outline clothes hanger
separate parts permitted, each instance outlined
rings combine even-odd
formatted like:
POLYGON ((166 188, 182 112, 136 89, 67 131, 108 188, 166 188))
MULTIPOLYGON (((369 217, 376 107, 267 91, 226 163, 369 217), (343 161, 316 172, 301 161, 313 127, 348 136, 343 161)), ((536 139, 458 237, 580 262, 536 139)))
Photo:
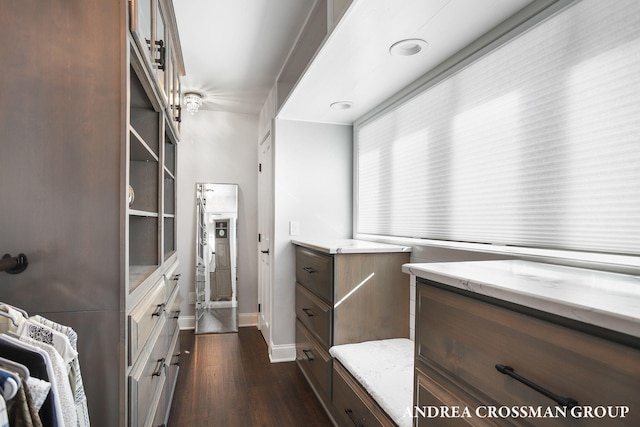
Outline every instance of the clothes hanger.
POLYGON ((18 327, 19 326, 16 318, 12 315, 11 314, 0 309, 0 317, 4 317, 10 319, 14 326, 18 327))
POLYGON ((2 372, 3 376, 0 387, 0 393, 6 402, 7 401, 13 399, 17 393, 22 384, 22 380, 20 379, 18 375, 11 371, 0 368, 0 372, 2 372))
POLYGON ((0 302, 0 307, 5 306, 15 310, 21 313, 25 319, 28 319, 29 317, 28 313, 24 310, 18 307, 8 304, 9 303, 0 302))
POLYGON ((20 376, 25 380, 30 379, 30 372, 28 368, 24 365, 15 361, 1 357, 0 358, 0 367, 5 366, 3 367, 9 368, 19 373, 20 376))

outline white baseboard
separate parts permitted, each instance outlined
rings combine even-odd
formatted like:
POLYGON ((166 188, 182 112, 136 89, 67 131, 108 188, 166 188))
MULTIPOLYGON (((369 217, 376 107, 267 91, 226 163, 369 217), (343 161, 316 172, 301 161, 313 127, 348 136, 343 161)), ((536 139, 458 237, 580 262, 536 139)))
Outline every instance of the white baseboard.
POLYGON ((193 315, 189 316, 179 316, 178 321, 178 323, 180 330, 186 330, 195 329, 195 317, 196 316, 193 315))
POLYGON ((238 326, 241 327, 249 327, 253 326, 257 327, 258 323, 258 313, 239 313, 238 316, 238 326))
POLYGON ((296 360, 296 344, 276 345, 271 342, 269 346, 269 356, 271 363, 290 362, 296 360))

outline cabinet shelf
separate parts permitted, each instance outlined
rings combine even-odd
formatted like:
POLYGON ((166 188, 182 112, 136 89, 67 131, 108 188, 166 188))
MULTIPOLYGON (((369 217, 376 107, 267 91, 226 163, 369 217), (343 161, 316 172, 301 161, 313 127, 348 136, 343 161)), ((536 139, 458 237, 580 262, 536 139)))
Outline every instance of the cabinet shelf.
POLYGON ((159 216, 157 212, 153 212, 141 210, 131 209, 129 211, 129 215, 131 216, 146 217, 157 217, 159 216))
POLYGON ((129 126, 130 136, 130 160, 135 161, 153 161, 157 162, 159 161, 158 157, 140 135, 133 127, 129 126))
POLYGON ((135 134, 138 141, 146 144, 147 148, 158 158, 160 145, 160 121, 161 113, 154 106, 138 75, 133 67, 130 67, 130 108, 129 112, 130 128, 135 134))
POLYGON ((165 166, 164 169, 166 177, 168 175, 171 179, 175 179, 175 177, 173 173, 165 166))

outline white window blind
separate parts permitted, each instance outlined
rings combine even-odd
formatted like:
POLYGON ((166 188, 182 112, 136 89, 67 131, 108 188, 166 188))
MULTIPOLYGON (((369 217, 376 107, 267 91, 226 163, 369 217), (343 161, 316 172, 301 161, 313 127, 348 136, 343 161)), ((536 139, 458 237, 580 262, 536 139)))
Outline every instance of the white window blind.
POLYGON ((428 88, 398 106, 357 127, 356 233, 624 254, 640 254, 640 0, 583 0, 541 23, 440 82, 428 88))

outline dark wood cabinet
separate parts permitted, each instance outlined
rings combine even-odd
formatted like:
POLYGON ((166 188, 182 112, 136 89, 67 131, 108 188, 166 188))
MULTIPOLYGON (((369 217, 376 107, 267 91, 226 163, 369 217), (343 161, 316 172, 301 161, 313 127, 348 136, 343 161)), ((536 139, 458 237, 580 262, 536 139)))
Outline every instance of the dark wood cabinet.
POLYGON ((395 251, 363 253, 332 253, 297 245, 296 250, 296 361, 326 408, 333 408, 332 396, 335 400, 333 361, 328 350, 334 345, 409 336, 409 276, 401 272, 401 266, 409 261, 410 254, 395 247, 395 251))
POLYGON ((154 70, 150 65, 155 27, 153 8, 161 4, 165 19, 165 31, 173 39, 174 79, 183 71, 171 0, 127 0, 111 1, 85 0, 46 4, 35 1, 3 3, 0 25, 8 41, 0 49, 6 62, 13 64, 3 75, 3 95, 0 99, 0 133, 3 139, 0 161, 2 212, 0 223, 0 240, 6 253, 26 253, 30 267, 23 274, 1 276, 2 301, 74 328, 78 335, 78 351, 92 426, 104 427, 150 424, 158 411, 165 417, 171 388, 175 378, 177 348, 175 315, 180 299, 176 277, 175 208, 176 159, 179 136, 168 101, 164 99, 154 70), (140 388, 150 404, 134 405, 132 379, 146 381, 137 369, 158 356, 165 361, 160 388, 140 388))
MULTIPOLYGON (((586 425, 602 425, 603 419, 595 417, 573 417, 569 411, 568 416, 546 417, 522 416, 519 409, 514 413, 511 408, 553 408, 561 405, 538 391, 498 371, 496 365, 509 366, 518 375, 561 397, 574 399, 579 406, 592 407, 624 406, 630 408, 640 408, 640 395, 637 391, 640 383, 640 350, 589 332, 588 328, 574 328, 563 324, 561 319, 496 299, 478 296, 470 292, 457 291, 437 283, 418 279, 417 287, 415 404, 419 407, 445 405, 451 407, 468 408, 471 417, 457 420, 470 425, 542 425, 547 426, 586 425), (504 408, 502 413, 508 416, 490 417, 487 407, 504 408)), ((640 424, 640 414, 630 411, 625 418, 606 417, 606 426, 627 426, 640 424)), ((417 426, 431 425, 432 420, 425 417, 417 417, 417 426)))

